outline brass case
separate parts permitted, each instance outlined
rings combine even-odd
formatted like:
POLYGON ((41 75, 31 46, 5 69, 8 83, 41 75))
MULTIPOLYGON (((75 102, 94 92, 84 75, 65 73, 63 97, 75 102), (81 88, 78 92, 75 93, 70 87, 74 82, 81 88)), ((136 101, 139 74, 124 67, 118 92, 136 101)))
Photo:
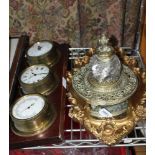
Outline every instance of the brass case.
MULTIPOLYGON (((40 64, 45 64, 49 66, 50 67, 54 66, 59 60, 60 58, 60 52, 56 47, 55 43, 53 42, 48 41, 44 40, 40 41, 43 42, 45 41, 53 44, 53 46, 51 50, 50 50, 46 53, 40 56, 30 56, 28 55, 28 51, 27 49, 26 55, 28 63, 31 67, 31 65, 40 64)), ((33 45, 30 46, 30 47, 31 48, 33 45)))
POLYGON ((51 70, 50 70, 48 75, 43 79, 37 82, 32 84, 28 84, 24 83, 21 81, 21 77, 23 73, 24 72, 30 68, 34 67, 36 65, 32 65, 34 66, 31 66, 27 68, 20 74, 19 79, 20 85, 23 93, 25 94, 40 93, 38 94, 48 95, 55 90, 58 85, 59 81, 58 77, 54 71, 53 70, 53 74, 51 70))
POLYGON ((42 132, 43 132, 49 128, 52 124, 54 121, 56 117, 56 112, 53 105, 48 103, 47 99, 41 95, 39 94, 34 94, 40 96, 43 98, 44 98, 45 102, 44 108, 35 116, 31 118, 27 119, 19 119, 15 118, 12 114, 12 109, 15 103, 22 99, 24 97, 29 95, 26 95, 21 98, 17 99, 13 105, 11 106, 10 111, 10 115, 13 122, 13 124, 11 126, 13 132, 17 135, 25 137, 32 136, 39 134, 42 132))

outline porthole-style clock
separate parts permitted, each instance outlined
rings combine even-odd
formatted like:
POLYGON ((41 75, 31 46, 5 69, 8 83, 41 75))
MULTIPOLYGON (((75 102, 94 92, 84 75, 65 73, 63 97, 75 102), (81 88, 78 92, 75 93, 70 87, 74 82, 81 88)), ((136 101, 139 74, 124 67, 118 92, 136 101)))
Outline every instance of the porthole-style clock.
POLYGON ((10 111, 10 115, 13 122, 12 126, 12 131, 16 134, 20 136, 32 136, 40 133, 44 131, 50 127, 54 121, 56 117, 56 113, 53 105, 48 103, 47 99, 41 95, 39 94, 30 94, 21 97, 15 101, 15 103, 11 106, 10 111))
POLYGON ((57 76, 56 73, 55 73, 49 69, 49 67, 43 64, 36 64, 38 65, 33 65, 25 69, 21 74, 19 78, 20 85, 22 89, 22 92, 25 94, 37 93, 41 94, 46 95, 50 94, 57 86, 59 81, 57 76))
POLYGON ((60 53, 53 42, 45 41, 39 41, 41 42, 37 42, 32 45, 27 51, 26 55, 28 60, 29 65, 40 64, 45 64, 51 67, 51 66, 55 65, 58 61, 60 57, 60 53))

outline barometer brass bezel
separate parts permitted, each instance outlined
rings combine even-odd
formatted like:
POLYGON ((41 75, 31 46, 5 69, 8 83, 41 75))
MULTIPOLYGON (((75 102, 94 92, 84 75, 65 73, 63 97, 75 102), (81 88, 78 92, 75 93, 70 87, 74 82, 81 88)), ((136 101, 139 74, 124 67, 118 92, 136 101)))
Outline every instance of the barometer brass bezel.
POLYGON ((49 128, 53 123, 55 121, 56 117, 57 114, 55 109, 52 103, 50 104, 47 99, 47 98, 40 94, 28 94, 30 95, 25 95, 19 98, 11 105, 10 110, 10 116, 12 120, 11 127, 12 130, 16 135, 24 137, 34 136, 39 134, 43 132, 49 128), (21 100, 28 97, 33 95, 38 96, 42 98, 45 102, 45 104, 42 110, 36 115, 30 118, 26 119, 19 119, 14 117, 12 113, 13 107, 21 100))

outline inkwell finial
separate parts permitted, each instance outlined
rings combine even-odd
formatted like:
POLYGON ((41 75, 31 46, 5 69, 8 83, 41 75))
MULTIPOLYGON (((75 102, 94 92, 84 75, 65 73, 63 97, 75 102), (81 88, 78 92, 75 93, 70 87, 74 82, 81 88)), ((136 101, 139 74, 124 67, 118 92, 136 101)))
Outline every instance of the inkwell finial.
POLYGON ((102 34, 100 39, 99 40, 97 46, 96 53, 100 58, 100 56, 103 57, 110 57, 113 53, 114 50, 112 46, 109 45, 109 39, 103 34, 102 34))

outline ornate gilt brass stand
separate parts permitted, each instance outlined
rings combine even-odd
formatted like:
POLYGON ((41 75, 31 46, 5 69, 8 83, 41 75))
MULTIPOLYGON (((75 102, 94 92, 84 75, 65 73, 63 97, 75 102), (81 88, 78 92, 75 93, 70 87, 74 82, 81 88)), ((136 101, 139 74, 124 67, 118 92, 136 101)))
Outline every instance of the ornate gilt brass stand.
POLYGON ((112 49, 108 44, 108 42, 103 35, 96 50, 91 49, 83 59, 74 60, 75 67, 72 72, 67 72, 68 94, 67 94, 69 102, 73 105, 70 109, 69 116, 81 124, 91 133, 101 140, 106 144, 111 145, 118 143, 121 139, 132 131, 138 121, 145 118, 145 104, 146 100, 145 91, 145 73, 138 66, 136 59, 132 57, 126 56, 122 49, 118 48, 112 49), (110 72, 103 72, 107 66, 110 67, 110 72), (97 73, 94 68, 98 65, 99 69, 97 73), (119 60, 114 55, 116 54, 119 58, 119 60), (102 77, 100 73, 104 73, 102 77), (120 60, 122 64, 118 61, 120 60), (101 63, 98 62, 101 60, 101 63))

